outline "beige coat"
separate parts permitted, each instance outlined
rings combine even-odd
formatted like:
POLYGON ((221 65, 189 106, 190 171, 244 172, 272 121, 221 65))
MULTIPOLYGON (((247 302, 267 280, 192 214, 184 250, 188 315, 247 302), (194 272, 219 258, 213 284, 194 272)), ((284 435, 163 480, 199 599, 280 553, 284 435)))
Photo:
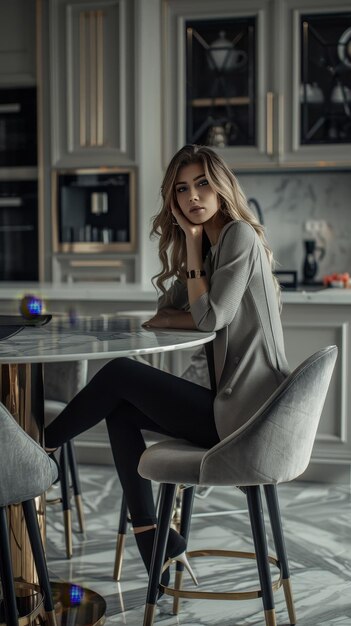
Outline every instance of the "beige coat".
MULTIPOLYGON (((228 223, 223 229, 216 245, 212 247, 204 264, 209 281, 209 291, 202 296, 189 308, 198 330, 216 332, 213 348, 217 392, 214 402, 214 412, 217 431, 221 439, 230 434, 250 418, 273 392, 290 372, 285 356, 283 336, 277 297, 271 271, 264 248, 253 227, 242 221, 228 223)), ((180 281, 176 281, 170 291, 170 300, 160 299, 159 308, 170 305, 179 308, 187 308, 187 289, 180 281)))

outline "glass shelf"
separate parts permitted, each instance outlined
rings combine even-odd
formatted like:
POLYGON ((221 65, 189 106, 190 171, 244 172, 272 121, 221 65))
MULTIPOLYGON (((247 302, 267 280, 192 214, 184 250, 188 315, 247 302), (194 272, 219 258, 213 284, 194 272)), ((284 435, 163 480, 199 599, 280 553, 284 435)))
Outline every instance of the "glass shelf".
POLYGON ((191 105, 194 107, 200 107, 223 106, 238 106, 247 105, 251 102, 249 97, 243 96, 242 97, 220 98, 199 98, 191 100, 191 105))

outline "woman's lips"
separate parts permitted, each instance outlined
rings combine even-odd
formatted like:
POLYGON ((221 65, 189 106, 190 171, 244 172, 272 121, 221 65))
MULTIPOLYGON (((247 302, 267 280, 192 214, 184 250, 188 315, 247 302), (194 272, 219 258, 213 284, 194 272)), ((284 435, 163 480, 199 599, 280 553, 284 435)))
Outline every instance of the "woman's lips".
POLYGON ((195 213, 199 212, 204 211, 204 207, 198 206, 194 206, 190 209, 190 213, 195 213))

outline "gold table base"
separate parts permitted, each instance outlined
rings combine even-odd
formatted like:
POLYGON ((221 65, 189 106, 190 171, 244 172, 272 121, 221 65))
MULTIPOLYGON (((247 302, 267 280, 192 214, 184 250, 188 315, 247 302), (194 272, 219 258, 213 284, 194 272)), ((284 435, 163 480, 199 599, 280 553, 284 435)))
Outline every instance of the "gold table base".
POLYGON ((89 589, 71 583, 51 582, 51 586, 55 609, 56 620, 58 626, 101 626, 105 623, 106 602, 99 594, 89 589))
MULTIPOLYGON (((50 582, 54 601, 56 622, 57 626, 102 626, 105 620, 106 602, 100 595, 93 591, 80 586, 69 583, 50 582)), ((53 623, 51 617, 46 615, 43 605, 43 597, 38 586, 16 581, 15 586, 17 599, 18 615, 19 613, 18 622, 19 626, 42 625, 46 622, 47 626, 53 623)), ((6 626, 5 623, 0 622, 0 626, 6 626)))
MULTIPOLYGON (((39 444, 43 446, 44 410, 43 373, 41 364, 0 364, 0 399, 23 429, 39 444)), ((9 534, 14 578, 16 579, 16 592, 19 611, 19 626, 25 626, 29 624, 42 624, 45 620, 42 604, 42 597, 39 591, 38 581, 21 504, 8 507, 9 524, 9 534)), ((106 602, 100 595, 88 589, 69 583, 51 582, 57 626, 102 626, 105 620, 106 602)), ((36 506, 42 539, 45 547, 45 495, 36 498, 36 506)))
MULTIPOLYGON (((0 365, 0 399, 23 429, 39 444, 43 445, 44 410, 43 377, 41 364, 8 364, 0 365)), ((9 535, 14 578, 30 584, 37 584, 38 581, 23 513, 22 505, 13 505, 8 508, 8 517, 9 535)), ((42 539, 45 546, 45 495, 35 499, 38 518, 42 539)))

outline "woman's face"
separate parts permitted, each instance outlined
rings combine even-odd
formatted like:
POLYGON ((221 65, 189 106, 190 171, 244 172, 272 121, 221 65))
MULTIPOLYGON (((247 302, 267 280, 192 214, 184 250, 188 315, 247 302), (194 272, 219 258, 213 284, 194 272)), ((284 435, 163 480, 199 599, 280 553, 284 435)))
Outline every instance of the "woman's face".
POLYGON ((197 162, 180 168, 175 183, 175 191, 178 204, 185 217, 194 224, 203 224, 212 218, 217 214, 220 204, 218 195, 210 186, 205 175, 204 168, 201 163, 197 162))

